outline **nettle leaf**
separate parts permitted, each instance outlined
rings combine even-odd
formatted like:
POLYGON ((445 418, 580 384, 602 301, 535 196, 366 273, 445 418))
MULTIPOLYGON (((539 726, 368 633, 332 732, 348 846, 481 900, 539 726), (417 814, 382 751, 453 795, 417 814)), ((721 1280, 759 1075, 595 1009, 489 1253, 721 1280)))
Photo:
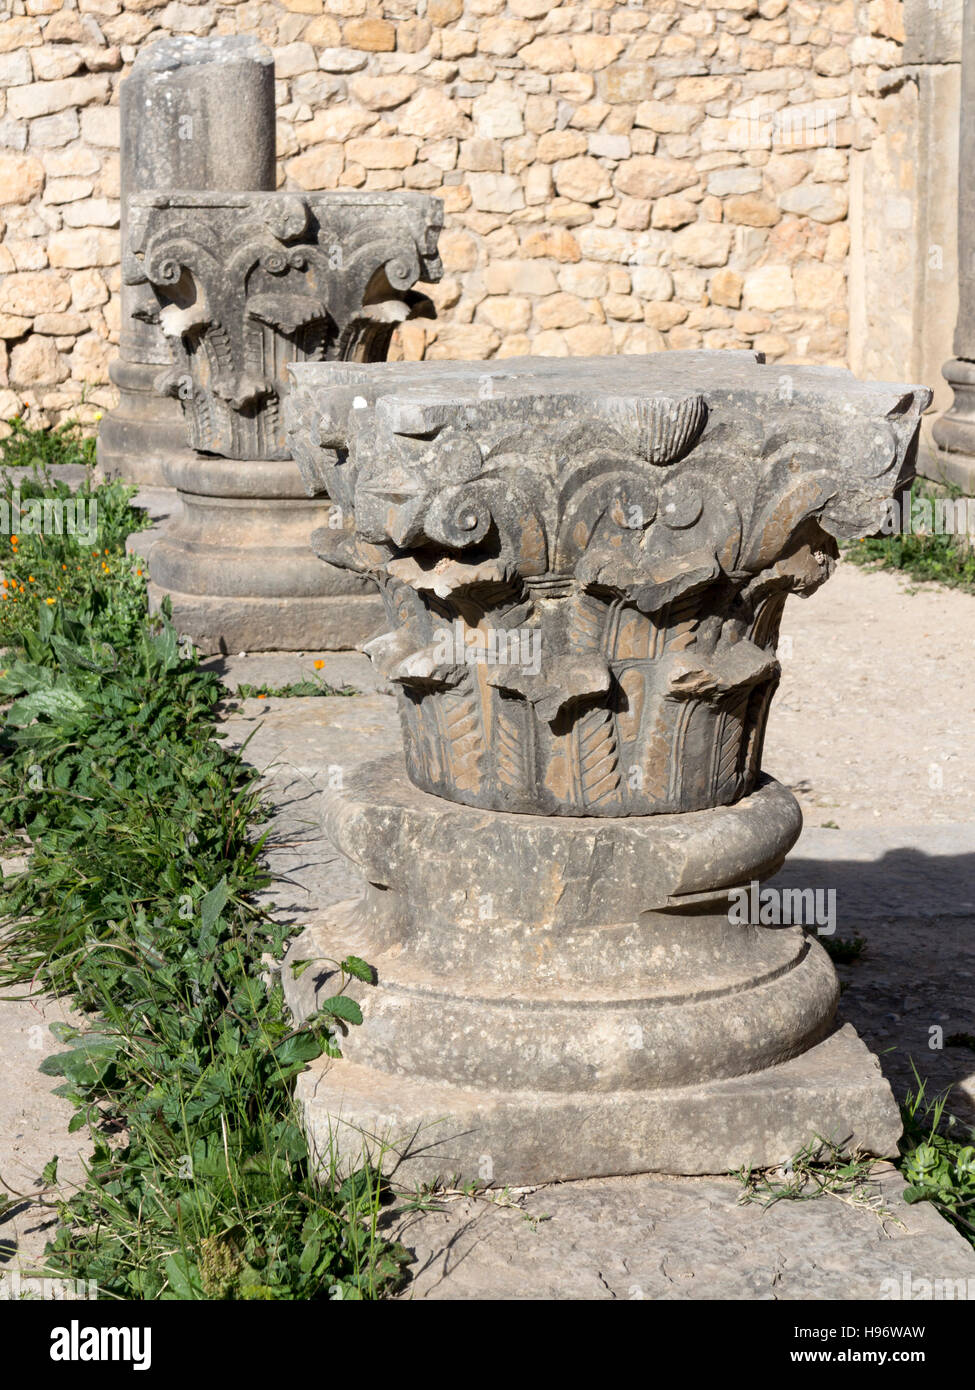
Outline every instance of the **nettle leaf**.
POLYGON ((201 903, 200 908, 202 928, 204 932, 209 932, 219 917, 230 896, 230 890, 225 875, 218 884, 206 894, 201 903))
POLYGON ((88 1102, 88 1099, 84 1092, 78 1090, 73 1083, 69 1082, 56 1087, 52 1091, 53 1095, 64 1098, 68 1100, 77 1107, 85 1106, 88 1102))
POLYGON ((92 1086, 104 1079, 114 1064, 121 1045, 120 1039, 94 1033, 79 1035, 79 1045, 71 1050, 54 1054, 44 1059, 39 1066, 40 1073, 50 1076, 64 1076, 68 1082, 75 1085, 92 1086))
POLYGON ((308 1158, 308 1144, 303 1132, 295 1123, 285 1122, 275 1130, 273 1137, 273 1150, 282 1157, 293 1162, 299 1162, 308 1158))
POLYGON ((365 1166, 352 1174, 343 1181, 336 1195, 341 1204, 359 1203, 370 1196, 377 1180, 377 1175, 371 1167, 365 1166))
POLYGON ((299 1268, 304 1273, 311 1273, 317 1264, 321 1254, 322 1242, 320 1235, 315 1234, 305 1244, 299 1260, 299 1268))
POLYGON ((170 1286, 169 1292, 163 1294, 161 1298, 188 1301, 203 1300, 205 1296, 199 1271, 194 1263, 185 1254, 179 1253, 168 1257, 165 1261, 165 1270, 170 1286))
POLYGON ((150 640, 149 644, 153 656, 164 671, 169 671, 178 665, 179 661, 177 633, 170 622, 166 622, 161 632, 150 640))
POLYGON ((46 1186, 53 1186, 57 1181, 57 1173, 59 1156, 55 1155, 42 1169, 42 1183, 46 1186))
POLYGON ((931 1189, 911 1185, 913 1186, 906 1186, 902 1195, 904 1202, 908 1204, 913 1204, 919 1201, 928 1200, 932 1197, 931 1189))
POLYGON ((8 722, 16 726, 25 726, 42 715, 57 720, 75 717, 84 712, 87 701, 69 684, 57 684, 45 689, 38 689, 13 703, 8 712, 8 722))
POLYGON ((39 686, 48 687, 53 684, 55 673, 51 668, 38 665, 18 658, 8 664, 0 678, 0 695, 17 695, 24 691, 29 691, 39 686))
POLYGON ((357 1025, 361 1024, 363 1020, 362 1012, 358 1003, 347 995, 331 996, 320 1004, 320 1011, 324 1014, 330 1015, 345 1022, 357 1025))
POLYGON ((375 985, 377 981, 377 975, 375 969, 364 960, 354 955, 349 955, 340 964, 340 968, 348 975, 370 984, 375 985))
POLYGON ((74 770, 70 762, 66 760, 64 761, 54 761, 52 780, 54 786, 62 790, 67 789, 70 785, 73 776, 74 770))
POLYGON ((306 1064, 316 1059, 322 1052, 321 1041, 310 1031, 302 1031, 287 1038, 274 1049, 274 1055, 281 1066, 288 1067, 306 1064))
POLYGON ((38 635, 42 641, 49 639, 53 629, 55 616, 53 608, 45 604, 40 607, 38 613, 38 635))

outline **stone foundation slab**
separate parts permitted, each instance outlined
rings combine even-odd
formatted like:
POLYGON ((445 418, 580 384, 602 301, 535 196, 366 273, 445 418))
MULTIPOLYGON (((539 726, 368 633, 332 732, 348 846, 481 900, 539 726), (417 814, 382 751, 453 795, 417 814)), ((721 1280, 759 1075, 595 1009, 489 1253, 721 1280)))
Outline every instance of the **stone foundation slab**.
POLYGON ((395 1174, 398 1185, 452 1180, 527 1185, 560 1180, 652 1172, 699 1175, 778 1166, 818 1139, 881 1156, 895 1155, 901 1127, 897 1104, 876 1060, 849 1024, 801 1056, 751 1075, 670 1090, 575 1094, 479 1092, 381 1073, 345 1060, 324 1060, 299 1076, 296 1092, 308 1134, 319 1156, 335 1155, 347 1169, 360 1165, 365 1155, 395 1174))

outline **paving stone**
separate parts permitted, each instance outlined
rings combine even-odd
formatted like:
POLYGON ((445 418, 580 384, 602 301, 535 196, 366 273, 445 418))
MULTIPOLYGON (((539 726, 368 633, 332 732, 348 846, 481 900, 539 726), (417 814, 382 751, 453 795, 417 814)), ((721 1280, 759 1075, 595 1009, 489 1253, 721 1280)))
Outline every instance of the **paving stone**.
MULTIPOLYGON (((390 693, 388 683, 364 654, 356 652, 263 652, 210 657, 202 662, 205 667, 215 671, 229 688, 235 690, 242 684, 277 688, 308 679, 315 680, 335 691, 351 688, 358 694, 390 693), (316 669, 316 662, 324 663, 316 669)), ((280 708, 280 701, 272 701, 274 709, 280 708)))
POLYGON ((887 1171, 877 1184, 878 1211, 857 1209, 829 1194, 811 1201, 781 1201, 766 1210, 754 1203, 739 1205, 743 1186, 734 1178, 637 1177, 593 1180, 538 1189, 498 1208, 486 1197, 445 1202, 441 1213, 391 1214, 386 1228, 413 1252, 412 1281, 401 1298, 441 1300, 783 1300, 875 1300, 899 1296, 906 1279, 956 1280, 975 1297, 975 1250, 929 1206, 902 1202, 903 1183, 896 1172, 887 1171))

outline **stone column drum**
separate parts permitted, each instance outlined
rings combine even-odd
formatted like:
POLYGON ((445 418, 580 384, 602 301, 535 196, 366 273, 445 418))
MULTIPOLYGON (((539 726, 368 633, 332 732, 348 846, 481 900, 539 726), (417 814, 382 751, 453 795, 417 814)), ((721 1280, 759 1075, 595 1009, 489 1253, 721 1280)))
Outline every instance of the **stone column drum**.
POLYGON ((98 462, 105 474, 152 486, 166 486, 166 463, 185 461, 188 450, 178 403, 155 392, 155 379, 170 362, 169 348, 154 319, 155 297, 130 249, 129 197, 141 191, 178 189, 271 190, 275 187, 275 122, 273 57, 268 49, 250 37, 208 38, 169 38, 152 43, 140 52, 120 89, 122 290, 119 356, 110 368, 110 377, 120 392, 120 404, 103 419, 98 436, 98 462))
POLYGON ((281 411, 289 363, 324 359, 373 360, 384 358, 396 324, 416 313, 432 313, 430 302, 411 285, 437 279, 442 271, 435 249, 443 212, 441 201, 420 193, 144 193, 130 200, 132 255, 156 300, 147 317, 167 341, 171 365, 157 374, 156 389, 180 402, 191 448, 166 464, 165 479, 177 489, 181 507, 151 551, 151 604, 170 594, 175 623, 206 652, 349 648, 367 639, 382 621, 382 607, 370 577, 317 562, 309 538, 318 525, 344 530, 352 521, 318 487, 307 490, 289 452, 281 411))
MULTIPOLYGON (((297 365, 288 410, 294 456, 355 514, 355 534, 319 531, 315 544, 326 561, 376 578, 385 600, 389 630, 366 649, 397 689, 406 758, 366 761, 347 771, 342 789, 326 793, 326 832, 365 881, 362 897, 326 911, 314 937, 323 960, 354 952, 376 967, 377 985, 356 984, 366 1020, 343 1041, 344 1058, 321 1062, 297 1082, 314 1144, 355 1164, 382 1145, 405 1181, 454 1176, 515 1184, 644 1171, 703 1173, 782 1163, 817 1136, 887 1155, 901 1133, 897 1107, 877 1063, 850 1027, 835 1029, 838 979, 814 932, 738 922, 728 894, 776 872, 801 830, 801 812, 791 792, 761 771, 764 728, 779 675, 775 644, 787 595, 809 595, 831 575, 839 539, 874 532, 912 473, 925 388, 860 383, 843 369, 770 367, 750 353, 671 352, 645 357, 373 366, 297 365)), ((306 1014, 336 986, 325 963, 287 984, 293 1008, 306 1014)))
POLYGON ((959 137, 958 230, 958 275, 959 305, 953 343, 955 357, 944 364, 942 373, 954 392, 953 405, 934 423, 933 440, 947 456, 938 459, 938 471, 944 481, 959 486, 968 493, 975 493, 975 0, 964 0, 959 137))

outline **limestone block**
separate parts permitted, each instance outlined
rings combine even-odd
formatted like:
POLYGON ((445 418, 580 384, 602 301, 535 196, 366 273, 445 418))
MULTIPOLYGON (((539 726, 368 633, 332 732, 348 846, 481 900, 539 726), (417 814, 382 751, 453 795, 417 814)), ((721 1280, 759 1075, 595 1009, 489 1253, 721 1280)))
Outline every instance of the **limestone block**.
POLYGON ((11 384, 23 387, 57 384, 65 379, 69 374, 53 339, 34 333, 11 348, 9 373, 11 384))
POLYGON ((613 183, 618 191, 636 198, 652 199, 681 191, 698 183, 698 176, 694 168, 681 161, 649 155, 639 155, 620 163, 613 177, 613 183))
POLYGON ((696 204, 688 200, 675 196, 665 196, 655 200, 652 205, 651 224, 654 228, 674 230, 696 221, 698 217, 698 209, 696 204))
POLYGON ((676 233, 673 240, 673 251, 675 256, 699 266, 706 267, 722 266, 728 261, 734 234, 731 228, 722 224, 714 224, 706 222, 697 222, 676 233))
POLYGON ((5 276, 0 283, 0 313, 17 315, 29 318, 39 314, 59 311, 68 307, 72 291, 61 277, 51 272, 21 272, 5 276))
POLYGON ((469 131, 470 123, 457 104, 435 87, 424 87, 404 106, 397 116, 397 129, 403 133, 428 139, 440 139, 451 136, 462 137, 469 131))
POLYGON ((372 18, 348 19, 343 26, 343 37, 346 44, 350 47, 371 52, 392 52, 396 45, 395 28, 393 24, 386 20, 372 18))
POLYGON ((38 159, 30 155, 0 153, 0 195, 4 204, 26 204, 41 193, 44 186, 45 176, 44 167, 38 159))
POLYGON ((779 205, 784 211, 807 217, 819 222, 834 223, 845 217, 848 209, 848 197, 844 189, 832 187, 817 183, 799 185, 780 194, 779 205))
POLYGON ((408 74, 364 75, 351 80, 350 89, 354 97, 365 107, 375 110, 387 110, 402 105, 416 92, 418 84, 416 78, 408 74))
POLYGON ((95 103, 106 106, 110 92, 108 77, 100 75, 65 78, 59 81, 37 82, 28 86, 13 88, 8 92, 7 107, 8 115, 15 119, 32 119, 95 103))
POLYGON ((753 194, 745 194, 727 198, 722 205, 721 211, 725 219, 730 223, 752 227, 772 227, 781 220, 781 211, 775 203, 753 194))
POLYGON ((607 170, 598 160, 587 154, 557 162, 554 172, 555 188, 560 195, 582 202, 595 203, 611 197, 613 190, 607 170))
POLYGON ((747 308, 759 309, 772 311, 791 307, 795 301, 791 272, 788 266, 780 266, 770 265, 747 272, 744 278, 744 303, 747 308))
POLYGON ((737 308, 741 302, 744 283, 742 276, 733 270, 724 269, 716 272, 709 281, 709 292, 712 303, 737 308))

